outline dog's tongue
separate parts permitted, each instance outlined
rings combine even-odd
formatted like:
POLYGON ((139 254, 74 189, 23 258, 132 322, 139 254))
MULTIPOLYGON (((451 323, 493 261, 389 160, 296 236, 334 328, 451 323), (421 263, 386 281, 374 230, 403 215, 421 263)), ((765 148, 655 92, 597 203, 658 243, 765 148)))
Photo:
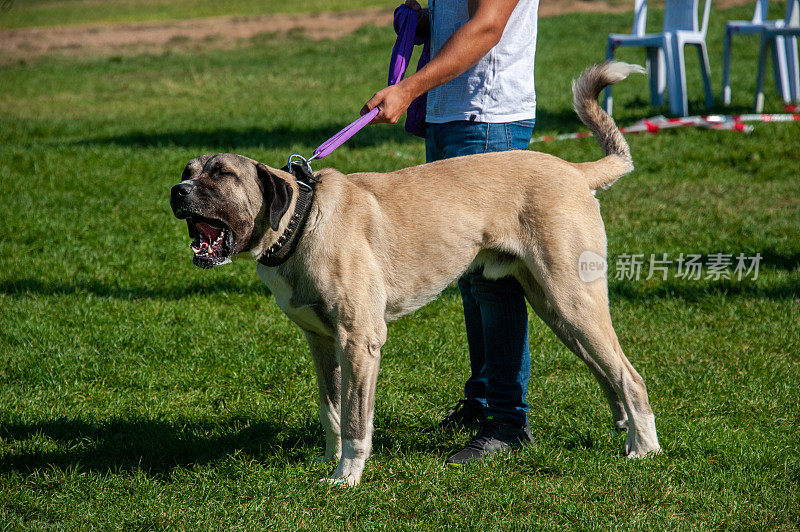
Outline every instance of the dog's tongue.
POLYGON ((203 222, 197 222, 196 227, 201 234, 210 242, 214 242, 222 231, 222 229, 213 226, 207 223, 203 222))

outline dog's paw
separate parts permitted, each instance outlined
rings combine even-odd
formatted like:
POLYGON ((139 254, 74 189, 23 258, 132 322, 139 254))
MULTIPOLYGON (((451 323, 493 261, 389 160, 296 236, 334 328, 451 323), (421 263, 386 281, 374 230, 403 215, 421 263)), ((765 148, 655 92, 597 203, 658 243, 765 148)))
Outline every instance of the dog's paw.
POLYGON ((359 485, 366 461, 362 458, 353 458, 341 457, 334 472, 328 478, 323 480, 333 485, 350 486, 354 486, 359 485))
POLYGON ((654 415, 641 416, 637 423, 629 426, 624 448, 625 454, 628 458, 641 458, 653 454, 657 454, 661 452, 656 431, 654 415))
POLYGON ((320 484, 326 484, 335 486, 348 487, 353 487, 358 485, 361 479, 356 479, 350 476, 342 478, 343 477, 329 477, 318 480, 320 484))
POLYGON ((656 438, 649 439, 641 437, 641 434, 636 433, 629 430, 624 447, 625 456, 629 459, 643 458, 644 457, 661 453, 661 449, 656 438))
POLYGON ((662 448, 658 447, 650 450, 643 451, 639 450, 628 452, 626 456, 629 459, 638 459, 662 454, 662 448))

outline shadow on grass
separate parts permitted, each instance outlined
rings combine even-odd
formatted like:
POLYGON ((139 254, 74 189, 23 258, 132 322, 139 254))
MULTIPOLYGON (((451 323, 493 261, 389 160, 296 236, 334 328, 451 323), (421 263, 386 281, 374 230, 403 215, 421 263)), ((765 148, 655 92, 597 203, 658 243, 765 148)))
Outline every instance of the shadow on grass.
MULTIPOLYGON (((677 298, 693 301, 697 301, 718 295, 742 296, 766 299, 786 299, 800 297, 800 284, 797 277, 777 280, 764 276, 765 271, 779 271, 800 273, 800 251, 777 251, 772 248, 759 251, 761 257, 758 269, 759 279, 754 281, 751 273, 739 280, 733 270, 736 265, 736 253, 732 253, 731 266, 726 270, 731 279, 705 279, 708 272, 708 259, 711 255, 724 252, 713 250, 698 253, 704 260, 701 279, 695 280, 676 279, 677 266, 674 262, 669 268, 666 280, 659 278, 648 281, 648 255, 644 253, 645 257, 639 280, 617 280, 613 271, 609 272, 609 291, 612 300, 616 297, 634 300, 643 300, 677 298)), ((609 260, 610 267, 615 259, 612 255, 609 260)), ((745 255, 754 255, 753 251, 745 255)))
POLYGON ((680 281, 667 279, 652 285, 642 281, 622 281, 612 280, 609 287, 611 301, 617 298, 643 301, 665 299, 678 299, 695 302, 722 295, 777 300, 790 299, 800 296, 800 287, 796 280, 787 280, 780 282, 775 282, 765 285, 746 280, 740 281, 733 280, 707 281, 680 281))
POLYGON ((319 425, 309 420, 300 425, 289 426, 279 422, 238 418, 217 422, 203 422, 182 420, 168 421, 153 419, 113 419, 103 422, 92 422, 79 419, 58 418, 54 420, 20 423, 0 424, 0 434, 7 445, 32 439, 36 440, 47 439, 56 443, 58 450, 32 449, 5 456, 0 463, 0 471, 27 474, 50 468, 68 469, 78 467, 82 470, 102 472, 140 470, 153 475, 163 475, 175 468, 206 464, 240 452, 259 458, 281 456, 290 461, 304 461, 308 448, 319 446, 324 439, 319 425))
MULTIPOLYGON (((609 283, 610 300, 620 299, 646 301, 665 299, 679 299, 689 301, 698 301, 723 295, 730 296, 738 296, 762 299, 780 300, 800 297, 800 284, 795 280, 788 280, 766 284, 760 284, 749 280, 689 281, 668 280, 651 283, 643 280, 633 281, 611 279, 609 283)), ((441 297, 460 298, 459 288, 455 286, 450 286, 442 292, 441 297)), ((646 272, 642 277, 646 277, 646 272)))
MULTIPOLYGON (((0 463, 0 473, 14 472, 26 475, 53 468, 67 470, 78 468, 83 471, 99 472, 142 471, 149 475, 165 477, 174 469, 206 464, 243 454, 265 463, 301 463, 321 454, 324 444, 323 430, 318 421, 310 418, 298 423, 234 417, 220 421, 174 420, 170 421, 144 418, 126 419, 115 418, 99 422, 64 418, 26 423, 0 424, 0 435, 6 448, 20 446, 25 450, 6 452, 0 463)), ((430 437, 419 437, 419 427, 404 427, 401 435, 396 428, 388 431, 377 430, 374 441, 376 450, 397 448, 395 436, 402 441, 405 451, 444 454, 453 444, 443 446, 430 437)), ((401 426, 396 420, 387 420, 391 427, 401 426)))
MULTIPOLYGON (((47 296, 81 294, 91 294, 101 297, 125 300, 146 299, 180 300, 189 297, 219 293, 229 293, 245 295, 270 295, 268 288, 259 282, 240 282, 225 280, 206 282, 192 282, 182 285, 142 286, 125 286, 96 280, 54 281, 28 277, 19 279, 0 281, 0 294, 18 297, 33 295, 47 296)), ((611 299, 618 298, 647 300, 669 298, 680 298, 693 301, 724 294, 771 299, 795 298, 800 296, 800 285, 796 278, 776 281, 771 279, 755 281, 747 277, 740 281, 735 278, 715 280, 682 280, 674 278, 677 272, 674 267, 669 270, 667 280, 655 279, 646 281, 648 265, 643 264, 640 280, 618 280, 614 278, 614 272, 610 272, 609 287, 611 299)), ((762 258, 759 266, 761 274, 766 269, 800 273, 800 252, 777 252, 770 249, 759 252, 762 258)), ((454 284, 443 290, 442 297, 460 297, 458 289, 454 284)), ((699 253, 705 258, 716 252, 699 253)), ((613 263, 615 257, 611 256, 608 262, 613 263)))
MULTIPOLYGON (((90 145, 112 145, 141 148, 146 147, 157 147, 212 148, 218 151, 254 148, 289 150, 299 145, 317 146, 347 125, 346 123, 337 123, 311 128, 297 128, 282 126, 271 128, 252 127, 243 129, 224 128, 220 129, 201 129, 159 132, 136 131, 117 136, 92 138, 75 141, 73 145, 81 146, 90 145)), ((356 134, 347 144, 352 148, 377 146, 388 143, 401 144, 410 143, 419 144, 422 140, 404 132, 403 127, 374 127, 369 130, 369 134, 356 134)))
MULTIPOLYGON (((184 129, 176 131, 133 131, 122 135, 82 139, 71 143, 76 146, 102 146, 111 145, 140 148, 155 147, 177 147, 203 149, 213 147, 212 151, 232 151, 250 148, 275 149, 284 151, 303 146, 317 146, 348 124, 336 122, 314 127, 294 127, 288 126, 209 129, 184 129)), ((421 144, 422 140, 405 132, 403 127, 378 126, 356 135, 346 144, 352 148, 379 146, 385 144, 421 144)), ((536 130, 540 132, 554 131, 565 133, 585 130, 586 126, 580 120, 572 109, 552 111, 543 106, 537 111, 536 130)), ((647 98, 637 96, 628 106, 632 108, 645 110, 635 116, 654 116, 660 114, 668 115, 668 108, 650 108, 647 98)), ((718 107, 711 110, 703 109, 702 114, 720 113, 729 114, 749 113, 749 107, 718 107)), ((623 125, 629 125, 639 119, 622 117, 623 125)))
POLYGON ((171 285, 159 287, 141 286, 122 286, 91 280, 68 282, 48 281, 30 278, 0 282, 0 294, 22 297, 29 295, 37 295, 50 296, 90 294, 100 297, 126 300, 147 299, 170 300, 178 300, 199 295, 207 295, 219 293, 228 293, 244 295, 270 295, 267 287, 260 283, 239 283, 231 281, 223 280, 202 283, 194 282, 184 285, 171 285))
MULTIPOLYGON (((220 280, 208 283, 194 282, 186 285, 157 287, 143 286, 121 286, 95 281, 82 281, 67 283, 25 278, 0 282, 0 294, 16 297, 77 295, 90 294, 98 297, 125 300, 145 299, 175 301, 193 297, 220 294, 258 295, 269 296, 270 292, 267 287, 258 283, 241 283, 220 280)), ((750 280, 688 281, 674 280, 650 282, 644 280, 644 273, 641 280, 610 280, 609 287, 611 301, 617 298, 644 301, 670 298, 697 301, 722 295, 778 300, 800 297, 800 283, 792 279, 777 282, 763 283, 750 280)), ((441 297, 450 298, 460 298, 458 287, 452 284, 442 292, 441 297)))

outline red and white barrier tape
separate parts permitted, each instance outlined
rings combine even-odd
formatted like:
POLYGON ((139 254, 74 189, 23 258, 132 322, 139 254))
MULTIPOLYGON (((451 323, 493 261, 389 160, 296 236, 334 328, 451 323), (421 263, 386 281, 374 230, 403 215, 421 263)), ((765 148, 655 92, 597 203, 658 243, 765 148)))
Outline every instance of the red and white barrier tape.
MULTIPOLYGON (((655 134, 662 130, 683 127, 697 127, 706 129, 725 130, 750 133, 754 126, 746 125, 745 122, 781 122, 800 121, 800 106, 796 105, 785 106, 786 114, 754 114, 732 115, 711 115, 674 118, 667 118, 663 116, 658 116, 641 120, 630 126, 619 129, 623 134, 647 132, 655 134)), ((586 131, 574 133, 536 137, 531 140, 531 144, 555 140, 578 139, 592 136, 591 132, 586 131)))

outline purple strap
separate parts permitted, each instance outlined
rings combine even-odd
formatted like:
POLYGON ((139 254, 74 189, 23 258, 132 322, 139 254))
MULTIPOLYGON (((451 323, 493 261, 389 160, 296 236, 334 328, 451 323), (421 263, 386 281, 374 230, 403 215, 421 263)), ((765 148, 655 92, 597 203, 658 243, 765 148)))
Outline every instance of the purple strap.
MULTIPOLYGON (((394 29, 398 36, 393 51, 392 59, 390 63, 389 80, 390 85, 395 83, 402 79, 409 64, 414 45, 424 45, 417 66, 417 72, 430 61, 430 38, 423 39, 416 36, 416 29, 418 21, 417 12, 403 4, 395 10, 394 23, 394 29)), ((415 99, 407 109, 405 127, 406 132, 425 138, 427 95, 426 92, 415 99)))
MULTIPOLYGON (((394 27, 398 37, 393 48, 389 68, 388 85, 394 85, 403 78, 409 63, 414 48, 417 23, 417 12, 403 4, 394 11, 394 27)), ((353 136, 371 121, 381 111, 376 107, 341 130, 315 149, 312 156, 309 160, 322 158, 330 154, 353 136)), ((418 136, 424 136, 424 126, 426 93, 413 101, 407 113, 406 130, 418 136), (412 118, 414 125, 409 129, 412 118), (420 123, 422 134, 420 134, 420 123)), ((429 60, 429 40, 425 44, 417 69, 421 68, 429 60)))
POLYGON ((314 150, 313 155, 311 159, 320 159, 330 154, 359 131, 375 117, 380 111, 378 106, 366 114, 353 122, 334 135, 314 150))
POLYGON ((417 23, 417 12, 403 4, 394 11, 394 28, 397 35, 397 39, 393 48, 389 66, 388 86, 394 85, 402 79, 407 69, 414 48, 417 23))
MULTIPOLYGON (((419 137, 425 138, 425 133, 427 125, 426 121, 427 109, 427 92, 422 94, 413 101, 407 110, 406 114, 405 131, 419 137)), ((430 61, 430 39, 427 39, 424 43, 423 49, 417 65, 417 72, 430 61)))

